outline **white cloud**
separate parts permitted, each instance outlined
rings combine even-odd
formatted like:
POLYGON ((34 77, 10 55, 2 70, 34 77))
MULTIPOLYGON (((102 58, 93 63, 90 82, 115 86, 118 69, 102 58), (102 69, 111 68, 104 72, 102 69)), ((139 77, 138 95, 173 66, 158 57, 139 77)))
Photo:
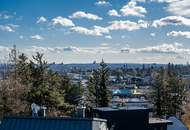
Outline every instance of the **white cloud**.
POLYGON ((60 25, 65 27, 69 27, 74 26, 76 25, 72 22, 73 21, 67 18, 63 18, 62 16, 58 16, 58 17, 52 19, 52 24, 55 25, 60 25))
POLYGON ((74 26, 76 27, 72 27, 71 30, 72 31, 87 35, 98 36, 103 36, 103 34, 109 34, 109 30, 106 28, 98 26, 94 26, 93 29, 88 29, 84 27, 78 26, 74 26))
POLYGON ((110 44, 106 43, 102 43, 99 45, 104 46, 108 46, 110 44))
POLYGON ((47 19, 44 17, 42 16, 38 18, 36 23, 43 23, 47 22, 47 19))
POLYGON ((82 11, 79 11, 75 12, 72 14, 73 15, 68 17, 73 18, 84 18, 92 20, 102 20, 102 18, 96 15, 91 13, 87 13, 82 11))
POLYGON ((157 35, 154 33, 150 33, 151 36, 154 37, 157 35))
POLYGON ((164 2, 169 3, 177 1, 178 0, 151 0, 152 2, 156 2, 163 3, 164 2))
POLYGON ((112 39, 112 36, 108 35, 106 35, 105 38, 108 39, 112 39))
POLYGON ((0 59, 0 63, 7 63, 9 59, 9 55, 11 50, 11 48, 4 46, 0 46, 0 56, 1 54, 0 59))
POLYGON ((42 36, 38 35, 35 35, 31 36, 31 39, 41 40, 45 40, 44 39, 42 36))
MULTIPOLYGON (((109 55, 114 53, 118 53, 106 46, 94 47, 77 47, 73 46, 57 47, 53 47, 35 46, 31 46, 33 47, 25 48, 19 48, 19 52, 24 53, 30 58, 28 59, 32 59, 32 55, 36 55, 36 52, 44 53, 44 59, 49 62, 53 62, 60 63, 62 62, 67 63, 85 63, 89 62, 98 56, 103 55, 109 55), (87 53, 89 57, 85 59, 87 53)), ((0 46, 0 56, 1 54, 0 61, 1 63, 8 62, 7 58, 11 48, 2 46, 0 46)))
POLYGON ((18 29, 19 25, 12 24, 8 24, 6 25, 0 25, 0 30, 10 32, 15 32, 16 30, 17 27, 18 29))
POLYGON ((9 26, 13 28, 17 28, 21 26, 14 24, 6 24, 9 26))
POLYGON ((148 0, 133 0, 131 1, 140 2, 146 2, 148 0))
POLYGON ((168 4, 166 8, 167 11, 173 14, 180 16, 190 17, 190 0, 150 0, 154 2, 166 3, 168 4))
POLYGON ((167 6, 167 11, 176 15, 188 17, 190 17, 190 0, 176 0, 174 1, 169 3, 168 8, 167 6))
POLYGON ((24 39, 24 36, 22 35, 19 36, 20 39, 24 39))
POLYGON ((47 54, 49 54, 54 53, 54 54, 66 52, 81 53, 91 53, 95 54, 100 53, 120 53, 117 51, 115 51, 108 47, 107 46, 105 43, 104 45, 102 45, 99 47, 79 47, 73 46, 57 47, 48 47, 36 46, 32 46, 32 47, 25 50, 23 51, 30 53, 41 52, 47 54))
MULTIPOLYGON (((66 46, 58 47, 38 46, 34 46, 27 48, 19 48, 19 52, 23 52, 24 53, 30 58, 37 52, 44 53, 45 58, 48 62, 52 62, 61 63, 61 62, 68 63, 88 63, 98 59, 102 60, 100 59, 104 58, 107 61, 109 58, 109 62, 116 63, 126 62, 147 63, 147 62, 152 63, 152 62, 161 63, 175 62, 176 63, 186 63, 187 60, 190 60, 190 48, 186 48, 183 44, 178 43, 170 44, 166 43, 158 45, 149 46, 140 48, 130 48, 129 46, 125 48, 116 48, 111 46, 110 47, 108 43, 102 43, 95 47, 88 47, 66 46), (124 61, 125 57, 128 57, 126 61, 124 61), (85 59, 86 55, 89 57, 85 59)), ((1 54, 0 60, 1 62, 7 60, 8 55, 11 49, 11 48, 3 46, 0 46, 0 56, 1 54)))
POLYGON ((109 16, 113 16, 120 17, 119 13, 114 9, 110 10, 109 9, 108 14, 109 16))
POLYGON ((128 20, 124 21, 120 20, 121 21, 115 21, 109 22, 112 24, 106 28, 109 28, 107 29, 114 30, 126 30, 130 31, 137 30, 143 28, 147 28, 148 26, 148 22, 141 20, 138 21, 138 23, 133 22, 128 20))
POLYGON ((13 17, 9 15, 2 15, 2 19, 9 19, 13 17))
POLYGON ((149 24, 148 22, 140 19, 139 21, 138 19, 138 23, 140 27, 144 28, 148 28, 149 24))
POLYGON ((98 26, 94 26, 94 31, 98 34, 108 34, 109 32, 109 30, 107 28, 98 26))
POLYGON ((171 44, 163 43, 163 44, 155 46, 150 46, 142 48, 125 48, 121 49, 121 52, 134 53, 139 53, 137 52, 144 53, 150 53, 165 54, 171 54, 190 55, 190 49, 188 49, 184 47, 183 48, 183 44, 177 43, 171 44))
POLYGON ((147 11, 144 7, 140 6, 137 6, 137 5, 136 1, 130 1, 127 5, 123 6, 120 10, 123 16, 127 16, 132 15, 133 16, 144 17, 144 14, 148 13, 147 12, 147 11))
POLYGON ((121 38, 124 39, 127 37, 124 35, 122 35, 121 38))
POLYGON ((160 27, 168 25, 181 25, 190 26, 190 19, 180 16, 167 16, 169 17, 165 17, 158 20, 154 20, 152 26, 158 28, 156 27, 160 27))
POLYGON ((102 6, 111 6, 111 5, 108 1, 102 0, 97 2, 96 1, 95 5, 102 6))
POLYGON ((174 36, 175 37, 182 36, 186 38, 189 38, 190 40, 190 32, 188 31, 170 31, 172 32, 168 32, 167 35, 168 36, 174 36))
POLYGON ((14 32, 16 31, 9 26, 5 25, 0 25, 0 30, 10 32, 14 32))
POLYGON ((8 48, 10 47, 0 46, 0 52, 3 52, 1 51, 6 52, 8 52, 12 49, 8 48))
POLYGON ((45 53, 54 53, 69 52, 77 52, 78 50, 78 48, 73 46, 59 47, 48 47, 36 46, 32 46, 29 50, 29 48, 25 51, 32 53, 38 52, 45 53))
POLYGON ((8 14, 6 13, 8 12, 1 12, 0 15, 0 19, 2 19, 6 20, 11 18, 14 17, 8 14))
POLYGON ((146 48, 137 49, 138 52, 151 53, 164 53, 173 54, 180 53, 184 53, 188 52, 188 54, 190 54, 189 51, 190 53, 189 49, 187 50, 183 48, 181 48, 182 46, 183 45, 178 43, 172 44, 164 44, 166 43, 156 46, 144 47, 146 48))
POLYGON ((93 31, 88 29, 84 27, 78 26, 74 26, 76 27, 72 27, 71 30, 75 32, 76 32, 87 35, 96 35, 93 31))

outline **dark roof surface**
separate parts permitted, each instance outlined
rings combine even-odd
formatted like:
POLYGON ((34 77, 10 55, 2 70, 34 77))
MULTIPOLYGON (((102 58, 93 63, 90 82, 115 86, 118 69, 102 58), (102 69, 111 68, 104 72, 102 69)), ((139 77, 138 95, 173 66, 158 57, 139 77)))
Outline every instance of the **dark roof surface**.
POLYGON ((0 130, 92 130, 92 121, 105 122, 106 122, 106 120, 94 118, 67 118, 69 117, 64 118, 60 118, 36 117, 5 117, 3 120, 1 125, 0 126, 0 130))
POLYGON ((102 107, 94 108, 94 110, 103 111, 120 111, 123 110, 121 111, 125 110, 123 111, 137 110, 143 110, 150 111, 153 109, 145 107, 141 106, 143 107, 137 106, 129 106, 127 107, 121 107, 117 108, 107 107, 102 107))

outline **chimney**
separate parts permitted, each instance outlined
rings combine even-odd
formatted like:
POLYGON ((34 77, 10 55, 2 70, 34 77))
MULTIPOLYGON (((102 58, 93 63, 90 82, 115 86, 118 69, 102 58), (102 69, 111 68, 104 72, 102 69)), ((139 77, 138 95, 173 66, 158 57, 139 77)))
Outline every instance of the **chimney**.
POLYGON ((46 111, 47 107, 43 106, 41 108, 43 112, 43 117, 46 117, 46 111))
POLYGON ((38 114, 40 117, 46 117, 46 111, 47 107, 43 106, 41 106, 39 111, 38 114))
POLYGON ((77 117, 85 118, 85 111, 86 107, 82 106, 78 106, 80 107, 77 107, 77 117))
POLYGON ((85 108, 86 110, 85 103, 85 98, 86 97, 82 96, 79 102, 79 104, 77 108, 77 114, 76 112, 77 116, 78 117, 85 118, 85 108))

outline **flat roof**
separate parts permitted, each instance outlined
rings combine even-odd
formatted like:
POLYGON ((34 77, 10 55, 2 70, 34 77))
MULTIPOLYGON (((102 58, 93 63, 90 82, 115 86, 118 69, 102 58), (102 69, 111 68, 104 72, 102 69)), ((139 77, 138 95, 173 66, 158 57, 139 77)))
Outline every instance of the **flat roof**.
POLYGON ((127 107, 102 107, 94 108, 94 110, 105 111, 114 111, 127 110, 125 111, 132 110, 149 110, 149 111, 153 109, 145 107, 141 106, 143 107, 139 106, 129 106, 127 107))
POLYGON ((8 116, 4 118, 7 119, 27 119, 42 120, 76 120, 91 121, 98 121, 107 122, 107 120, 99 118, 82 118, 78 117, 80 118, 76 117, 36 117, 28 116, 30 117, 24 116, 8 116))
POLYGON ((165 119, 157 118, 149 118, 149 124, 173 124, 173 122, 169 120, 165 119))

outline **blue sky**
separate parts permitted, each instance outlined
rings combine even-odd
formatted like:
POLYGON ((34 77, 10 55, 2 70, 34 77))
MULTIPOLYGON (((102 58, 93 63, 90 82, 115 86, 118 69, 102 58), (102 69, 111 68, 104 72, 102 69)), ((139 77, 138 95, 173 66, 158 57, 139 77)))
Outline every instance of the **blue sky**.
POLYGON ((44 53, 45 57, 48 62, 65 63, 90 63, 96 60, 98 62, 103 58, 106 62, 119 63, 166 63, 170 62, 179 63, 185 63, 189 61, 190 49, 190 0, 109 0, 105 1, 91 0, 11 0, 0 0, 0 53, 2 62, 6 60, 9 52, 13 44, 16 44, 20 53, 24 52, 30 57, 37 51, 44 53))

